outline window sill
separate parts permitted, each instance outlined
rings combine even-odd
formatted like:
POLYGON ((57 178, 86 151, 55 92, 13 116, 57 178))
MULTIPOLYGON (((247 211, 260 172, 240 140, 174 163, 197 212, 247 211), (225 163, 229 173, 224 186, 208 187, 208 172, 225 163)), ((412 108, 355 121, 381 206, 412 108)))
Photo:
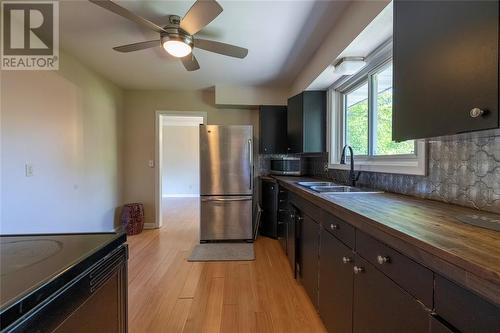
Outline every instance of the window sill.
MULTIPOLYGON (((354 166, 356 171, 360 171, 384 173, 402 174, 409 175, 418 175, 423 176, 427 174, 427 169, 425 159, 417 158, 416 159, 406 160, 399 160, 389 159, 373 161, 373 160, 355 160, 354 166)), ((329 169, 346 170, 350 170, 350 165, 348 164, 331 163, 328 165, 329 169)))

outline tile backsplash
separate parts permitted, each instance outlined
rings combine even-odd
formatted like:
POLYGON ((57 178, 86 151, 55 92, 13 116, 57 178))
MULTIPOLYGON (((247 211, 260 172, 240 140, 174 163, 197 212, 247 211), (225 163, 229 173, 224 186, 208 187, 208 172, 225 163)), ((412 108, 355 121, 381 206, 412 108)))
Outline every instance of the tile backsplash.
MULTIPOLYGON (((428 176, 416 176, 384 173, 362 172, 358 184, 360 185, 397 193, 446 202, 492 212, 500 213, 500 137, 491 137, 487 138, 474 138, 465 140, 449 141, 437 141, 429 142, 428 167, 428 176)), ((309 175, 318 177, 327 178, 343 183, 347 183, 348 171, 338 170, 326 170, 327 156, 323 154, 321 157, 311 158, 306 158, 306 168, 309 175)))
MULTIPOLYGON (((417 176, 383 173, 363 172, 358 182, 359 186, 365 186, 386 191, 446 202, 475 208, 500 214, 500 137, 490 137, 486 138, 474 138, 445 141, 435 141, 429 142, 428 167, 428 176, 417 176)), ((326 154, 316 157, 304 157, 307 175, 323 178, 327 178, 340 183, 347 183, 348 171, 327 169, 327 157, 326 154)), ((260 155, 259 160, 259 174, 268 174, 269 166, 269 159, 277 155, 260 155)))

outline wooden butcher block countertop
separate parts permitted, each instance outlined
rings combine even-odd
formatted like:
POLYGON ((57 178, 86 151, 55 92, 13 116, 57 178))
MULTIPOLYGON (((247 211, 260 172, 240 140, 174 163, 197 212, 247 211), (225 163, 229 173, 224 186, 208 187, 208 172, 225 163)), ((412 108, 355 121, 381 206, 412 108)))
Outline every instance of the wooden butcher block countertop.
POLYGON ((495 303, 500 305, 500 232, 466 224, 460 221, 457 217, 471 215, 486 215, 495 219, 500 219, 500 215, 488 213, 455 205, 391 193, 383 193, 337 194, 329 197, 319 194, 297 184, 300 181, 319 181, 312 178, 275 176, 275 178, 283 187, 351 224, 358 229, 371 235, 439 274, 449 278, 482 295, 495 303))

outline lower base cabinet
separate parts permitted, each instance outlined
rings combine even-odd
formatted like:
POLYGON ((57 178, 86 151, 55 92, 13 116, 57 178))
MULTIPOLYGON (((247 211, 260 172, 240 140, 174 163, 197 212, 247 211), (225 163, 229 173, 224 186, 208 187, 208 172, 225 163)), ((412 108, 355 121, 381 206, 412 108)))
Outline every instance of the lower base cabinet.
POLYGON ((431 316, 430 323, 430 333, 454 333, 454 331, 453 331, 440 321, 433 316, 431 316))
POLYGON ((325 326, 330 333, 352 333, 352 311, 353 289, 353 251, 327 231, 322 228, 320 239, 319 288, 320 292, 319 296, 319 314, 325 326))
POLYGON ((429 328, 429 312, 425 309, 421 303, 416 300, 410 295, 368 262, 359 256, 356 256, 354 269, 354 293, 353 316, 353 333, 387 333, 392 332, 419 333, 428 332, 429 328))
POLYGON ((492 304, 473 293, 450 281, 436 274, 435 281, 435 312, 448 323, 462 333, 474 333, 478 332, 485 333, 496 333, 500 332, 500 305, 492 304))
POLYGON ((300 277, 300 281, 307 293, 313 304, 317 309, 318 303, 318 267, 319 245, 319 237, 320 225, 307 215, 303 214, 299 220, 300 238, 299 242, 300 246, 299 257, 299 269, 298 276, 300 277))

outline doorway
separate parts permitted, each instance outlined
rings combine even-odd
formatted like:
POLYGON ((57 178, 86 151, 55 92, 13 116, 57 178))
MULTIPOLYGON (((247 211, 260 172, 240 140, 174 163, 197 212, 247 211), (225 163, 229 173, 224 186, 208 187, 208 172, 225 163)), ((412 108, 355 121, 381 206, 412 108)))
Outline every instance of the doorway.
POLYGON ((206 113, 202 112, 187 112, 159 111, 157 117, 157 188, 156 195, 157 208, 156 229, 168 222, 168 210, 177 207, 176 203, 180 200, 198 200, 199 194, 199 124, 206 124, 206 113))

